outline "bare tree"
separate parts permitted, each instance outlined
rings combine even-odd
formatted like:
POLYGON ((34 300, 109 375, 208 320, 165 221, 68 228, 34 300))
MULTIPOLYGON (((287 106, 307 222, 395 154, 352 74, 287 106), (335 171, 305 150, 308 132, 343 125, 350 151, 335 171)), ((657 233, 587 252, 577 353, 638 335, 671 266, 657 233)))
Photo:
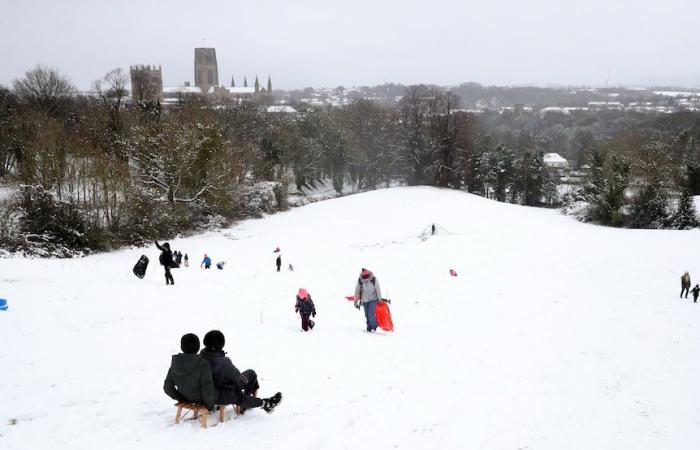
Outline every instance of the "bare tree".
POLYGON ((109 125, 112 131, 117 132, 121 131, 123 123, 122 122, 121 113, 125 99, 128 95, 127 84, 128 80, 127 76, 120 68, 116 68, 107 73, 103 78, 94 82, 93 86, 109 115, 109 125))
POLYGON ((33 106, 46 113, 54 113, 65 99, 69 97, 75 92, 75 88, 69 80, 55 69, 45 66, 37 65, 35 68, 26 72, 24 77, 13 82, 14 91, 20 100, 33 106))

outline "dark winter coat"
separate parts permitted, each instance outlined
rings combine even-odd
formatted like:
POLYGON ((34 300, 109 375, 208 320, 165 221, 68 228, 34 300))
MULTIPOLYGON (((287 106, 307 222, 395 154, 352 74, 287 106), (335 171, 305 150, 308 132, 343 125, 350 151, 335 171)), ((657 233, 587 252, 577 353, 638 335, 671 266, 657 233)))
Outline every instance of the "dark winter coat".
POLYGON ((161 252, 159 259, 160 264, 166 267, 172 268, 176 268, 179 266, 175 262, 173 258, 173 254, 171 250, 167 247, 159 245, 156 240, 155 244, 161 252))
POLYGON ((237 404, 241 398, 243 390, 249 381, 233 364, 230 358, 226 357, 224 351, 208 351, 204 349, 199 354, 208 362, 211 367, 214 385, 219 394, 216 403, 220 405, 237 404))
POLYGON ((297 295, 296 300, 295 310, 303 315, 311 315, 315 316, 316 314, 315 306, 312 299, 309 294, 306 299, 302 299, 297 295))
POLYGON ((697 286, 690 291, 692 293, 693 297, 697 299, 700 294, 700 288, 697 286))
POLYGON ((282 262, 281 261, 281 256, 278 256, 276 260, 276 265, 278 268, 281 267, 282 262))
POLYGON ((198 355, 182 353, 177 355, 173 355, 171 365, 166 377, 163 388, 166 394, 177 401, 198 403, 206 406, 210 409, 214 407, 218 394, 215 387, 210 366, 208 362, 198 355))

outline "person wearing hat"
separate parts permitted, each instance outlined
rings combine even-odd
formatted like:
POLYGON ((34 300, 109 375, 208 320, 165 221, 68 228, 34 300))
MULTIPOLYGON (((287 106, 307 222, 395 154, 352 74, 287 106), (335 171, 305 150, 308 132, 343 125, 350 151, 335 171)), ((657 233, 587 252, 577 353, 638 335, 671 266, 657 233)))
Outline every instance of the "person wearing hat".
POLYGON ((164 266, 165 273, 166 285, 170 284, 174 285, 174 279, 170 271, 171 268, 178 267, 174 260, 172 251, 171 251, 169 243, 164 243, 161 247, 156 240, 155 245, 161 252, 159 259, 160 264, 164 266))
POLYGON ((200 350, 200 339, 194 334, 189 333, 182 336, 181 341, 182 353, 172 356, 171 364, 166 377, 163 388, 166 394, 173 399, 179 402, 195 403, 206 406, 210 411, 214 408, 218 395, 214 385, 211 369, 209 363, 196 353, 200 350))
POLYGON ((309 317, 313 316, 315 319, 316 313, 315 306, 311 297, 305 288, 300 288, 296 298, 295 311, 301 315, 301 326, 303 331, 307 331, 314 328, 315 322, 309 317))
POLYGON ((261 407, 270 414, 280 402, 282 398, 282 394, 278 392, 273 397, 261 399, 256 397, 259 386, 256 373, 252 370, 246 370, 242 373, 236 368, 223 350, 225 343, 225 338, 222 332, 218 330, 211 330, 205 336, 203 341, 205 348, 199 353, 211 366, 214 385, 218 393, 217 405, 226 405, 231 404, 239 406, 241 415, 247 409, 261 407))
POLYGON ((380 286, 378 281, 372 272, 367 269, 362 268, 355 290, 354 299, 354 305, 358 310, 361 305, 364 309, 366 320, 366 328, 368 332, 376 331, 378 325, 376 318, 376 310, 377 302, 382 298, 380 286))

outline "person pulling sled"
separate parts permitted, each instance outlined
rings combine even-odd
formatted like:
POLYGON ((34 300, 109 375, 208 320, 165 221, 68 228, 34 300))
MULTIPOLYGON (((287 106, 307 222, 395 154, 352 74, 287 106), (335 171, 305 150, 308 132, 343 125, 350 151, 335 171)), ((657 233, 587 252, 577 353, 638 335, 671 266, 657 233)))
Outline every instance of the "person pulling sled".
POLYGON ((382 297, 379 282, 372 272, 364 268, 362 268, 355 290, 354 299, 354 306, 359 310, 361 305, 364 309, 366 321, 366 326, 367 332, 376 331, 378 326, 376 318, 376 311, 377 303, 382 297))

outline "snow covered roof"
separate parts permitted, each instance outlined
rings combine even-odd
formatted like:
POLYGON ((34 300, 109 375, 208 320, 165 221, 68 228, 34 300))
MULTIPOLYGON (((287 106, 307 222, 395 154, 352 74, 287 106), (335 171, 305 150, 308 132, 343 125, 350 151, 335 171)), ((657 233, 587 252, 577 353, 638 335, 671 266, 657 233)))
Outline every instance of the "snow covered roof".
POLYGON ((200 93, 202 92, 201 88, 194 86, 163 86, 163 94, 172 93, 174 94, 179 93, 200 93))
POLYGON ((290 106, 286 105, 274 105, 268 107, 267 110, 268 113, 297 113, 297 110, 290 106))
POLYGON ((226 87, 225 89, 231 94, 243 95, 244 94, 254 94, 255 92, 255 88, 253 87, 226 87))
POLYGON ((567 160, 557 153, 545 153, 543 159, 544 163, 547 164, 562 164, 567 163, 567 160))

